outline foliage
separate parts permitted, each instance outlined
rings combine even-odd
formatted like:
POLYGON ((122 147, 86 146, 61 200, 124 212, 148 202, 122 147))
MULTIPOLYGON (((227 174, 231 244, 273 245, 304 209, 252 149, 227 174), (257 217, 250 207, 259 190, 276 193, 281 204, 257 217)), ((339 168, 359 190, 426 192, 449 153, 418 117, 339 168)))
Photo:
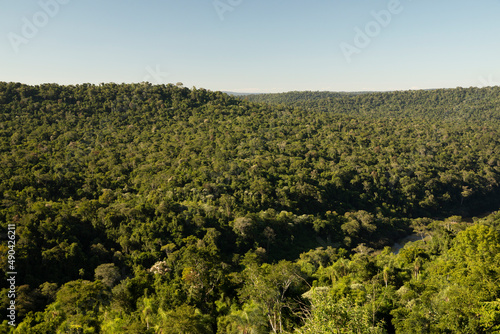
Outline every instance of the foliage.
MULTIPOLYGON (((235 98, 222 93, 173 85, 115 84, 61 86, 53 84, 34 86, 0 82, 0 220, 4 229, 8 223, 16 225, 16 263, 18 287, 18 333, 157 333, 374 332, 403 333, 422 332, 491 333, 499 330, 499 213, 472 220, 468 218, 497 210, 500 197, 500 87, 378 93, 296 92, 235 98), (418 239, 394 254, 388 246, 413 231, 418 239)), ((4 316, 8 301, 2 285, 1 309, 4 316)), ((2 256, 0 269, 5 277, 8 260, 2 256)), ((8 250, 5 239, 0 245, 3 255, 8 250)), ((15 331, 3 322, 2 331, 15 331)))

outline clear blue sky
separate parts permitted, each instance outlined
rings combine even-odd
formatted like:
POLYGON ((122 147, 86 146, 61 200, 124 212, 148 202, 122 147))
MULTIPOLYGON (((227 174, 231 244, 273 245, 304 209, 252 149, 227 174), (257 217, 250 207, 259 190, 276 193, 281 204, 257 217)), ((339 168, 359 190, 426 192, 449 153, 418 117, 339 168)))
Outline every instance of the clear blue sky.
POLYGON ((500 0, 462 1, 400 0, 398 6, 395 0, 110 0, 0 0, 0 80, 35 84, 50 82, 65 84, 113 82, 122 83, 149 81, 153 83, 183 82, 185 86, 244 92, 277 92, 295 90, 329 90, 334 91, 393 90, 500 85, 500 0), (356 28, 370 33, 369 44, 357 35, 356 28), (342 46, 349 45, 357 51, 346 58, 342 46), (372 11, 390 13, 377 22, 372 11), (214 4, 221 6, 218 13, 214 4))

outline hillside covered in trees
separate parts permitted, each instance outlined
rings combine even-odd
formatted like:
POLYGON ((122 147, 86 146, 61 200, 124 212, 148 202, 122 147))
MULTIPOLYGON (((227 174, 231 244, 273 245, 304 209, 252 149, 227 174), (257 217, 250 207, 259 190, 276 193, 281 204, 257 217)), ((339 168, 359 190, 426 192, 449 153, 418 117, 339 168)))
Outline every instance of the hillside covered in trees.
POLYGON ((7 223, 16 225, 17 306, 18 325, 15 329, 5 321, 8 302, 6 286, 1 293, 2 324, 0 330, 7 333, 438 333, 500 333, 500 214, 492 213, 500 208, 500 87, 376 93, 297 92, 233 97, 223 93, 174 85, 118 84, 63 86, 52 84, 30 86, 14 83, 0 83, 0 219, 2 223, 1 267, 3 277, 7 276, 7 223), (419 238, 396 253, 390 248, 396 241, 414 232, 419 238))

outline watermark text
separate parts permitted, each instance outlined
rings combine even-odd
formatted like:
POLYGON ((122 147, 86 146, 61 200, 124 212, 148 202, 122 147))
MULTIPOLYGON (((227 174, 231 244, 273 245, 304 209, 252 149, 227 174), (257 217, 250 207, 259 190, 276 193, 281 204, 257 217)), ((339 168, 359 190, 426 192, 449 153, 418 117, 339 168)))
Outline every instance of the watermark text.
POLYGON ((354 29, 355 35, 352 43, 342 42, 339 46, 347 62, 351 64, 353 56, 361 53, 363 49, 367 48, 371 44, 372 40, 379 36, 383 29, 389 26, 394 16, 403 12, 403 6, 399 0, 390 0, 387 5, 387 8, 379 11, 371 11, 370 15, 375 19, 365 24, 364 29, 357 26, 354 29))
POLYGON ((42 9, 33 14, 31 18, 23 17, 21 26, 20 33, 11 32, 8 34, 8 38, 15 53, 19 52, 21 45, 25 45, 27 44, 38 35, 39 31, 49 23, 50 19, 55 17, 59 13, 61 5, 67 4, 71 0, 41 0, 37 3, 42 9))
POLYGON ((7 317, 8 325, 12 326, 16 326, 16 274, 17 276, 16 267, 16 228, 15 224, 8 224, 7 229, 8 248, 7 253, 7 280, 6 278, 8 288, 7 295, 9 302, 7 309, 7 317))
POLYGON ((225 17, 224 16, 227 12, 231 12, 244 1, 242 0, 213 0, 213 5, 221 21, 224 21, 225 17))

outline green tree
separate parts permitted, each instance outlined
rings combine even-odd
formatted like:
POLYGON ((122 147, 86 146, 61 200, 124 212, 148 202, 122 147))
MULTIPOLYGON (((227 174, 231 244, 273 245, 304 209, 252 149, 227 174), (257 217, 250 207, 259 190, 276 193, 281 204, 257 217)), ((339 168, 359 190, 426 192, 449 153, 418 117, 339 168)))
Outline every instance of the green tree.
POLYGON ((102 264, 98 266, 95 270, 95 278, 96 280, 100 280, 104 283, 103 284, 110 288, 112 288, 119 279, 121 276, 119 270, 119 269, 115 264, 111 263, 105 263, 107 264, 102 264))
POLYGON ((301 282, 302 278, 299 269, 297 265, 286 261, 281 261, 277 264, 273 265, 265 264, 260 265, 256 259, 256 255, 252 253, 248 253, 245 257, 243 263, 245 267, 241 275, 243 285, 238 294, 245 300, 251 300, 264 309, 271 329, 275 333, 281 333, 285 331, 284 312, 287 309, 294 309, 294 300, 289 297, 290 289, 297 287, 301 282))

